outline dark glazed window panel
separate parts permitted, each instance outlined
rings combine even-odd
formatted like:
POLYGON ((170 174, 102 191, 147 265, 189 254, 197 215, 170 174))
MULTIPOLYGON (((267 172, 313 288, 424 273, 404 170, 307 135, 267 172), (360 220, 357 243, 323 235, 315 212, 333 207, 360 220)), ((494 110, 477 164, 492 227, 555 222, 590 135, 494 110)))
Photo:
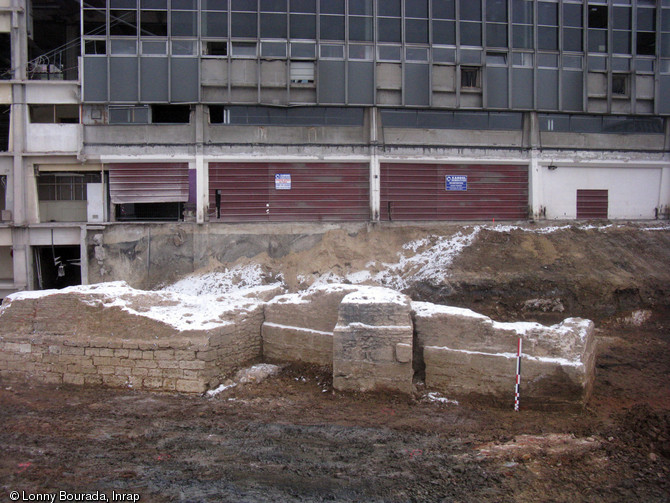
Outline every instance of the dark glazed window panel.
POLYGON ((106 15, 104 11, 88 10, 84 10, 83 13, 84 29, 84 33, 88 35, 98 35, 96 34, 104 35, 106 30, 106 15))
POLYGON ((344 16, 326 16, 322 15, 320 18, 320 35, 321 39, 332 40, 344 40, 345 32, 344 16))
POLYGON ((524 25, 513 25, 513 47, 517 49, 533 49, 533 27, 524 25))
POLYGON ((581 28, 583 25, 583 6, 580 4, 563 4, 563 15, 564 17, 563 22, 564 26, 573 27, 577 27, 581 28))
POLYGON ((401 20, 398 18, 378 18, 378 40, 381 42, 401 42, 401 20))
POLYGON ((588 56, 588 71, 607 71, 607 58, 598 56, 588 56))
POLYGON ((133 9, 137 8, 137 0, 110 0, 110 9, 133 9))
POLYGON ((607 30, 598 30, 590 29, 588 33, 589 39, 589 52, 607 52, 607 30))
POLYGON ((655 31, 655 9, 651 8, 638 8, 637 13, 637 29, 641 31, 655 31))
POLYGON ((607 28, 608 24, 607 20, 608 14, 607 6, 603 5, 589 5, 588 10, 588 28, 607 28))
POLYGON ((405 24, 405 39, 407 43, 428 43, 428 20, 412 19, 406 19, 405 24))
POLYGON ((655 33, 651 32, 637 32, 637 55, 655 55, 655 33))
POLYGON ((344 0, 320 0, 320 12, 323 14, 345 14, 345 4, 344 0))
POLYGON ((581 52, 583 51, 583 47, 582 30, 579 28, 563 28, 563 50, 568 51, 581 52))
POLYGON ((136 11, 124 11, 114 10, 110 12, 110 35, 115 36, 137 36, 137 15, 136 11))
POLYGON ((202 10, 228 11, 228 0, 202 0, 202 10))
POLYGON ((196 12, 186 11, 172 11, 171 36, 197 36, 197 21, 196 12))
POLYGON ((666 57, 670 56, 670 33, 662 33, 661 36, 661 56, 666 57))
POLYGON ((461 34, 460 35, 462 45, 475 46, 481 46, 481 24, 479 23, 461 22, 460 25, 461 34))
POLYGON ((455 30, 455 21, 433 21, 433 43, 437 44, 454 45, 456 41, 455 30))
POLYGON ((613 31, 613 52, 619 54, 631 54, 631 36, 630 32, 626 31, 613 31))
POLYGON ((542 2, 538 2, 538 24, 543 25, 558 26, 558 4, 554 3, 542 2))
POLYGON ((227 12, 202 12, 202 35, 205 37, 227 37, 227 12))
POLYGON ((496 22, 507 22, 507 0, 487 0, 486 9, 486 17, 487 21, 496 22))
POLYGON ((167 11, 141 11, 140 16, 140 36, 167 36, 167 11))
POLYGON ((236 11, 242 11, 257 12, 257 0, 232 0, 231 10, 236 11))
POLYGON ((171 0, 172 9, 183 10, 197 10, 197 0, 171 0))
POLYGON ((349 16, 349 39, 355 41, 373 41, 373 17, 369 17, 349 16))
POLYGON ((422 18, 428 18, 428 0, 412 0, 405 2, 405 17, 422 18))
POLYGON ((486 28, 486 42, 488 46, 497 47, 507 47, 507 24, 487 23, 486 28))
POLYGON ((549 27, 539 26, 538 29, 538 48, 542 50, 558 50, 558 28, 553 27, 549 27))
POLYGON ((628 86, 627 83, 628 77, 625 75, 616 74, 612 76, 612 94, 619 96, 627 96, 628 92, 627 90, 628 86))
POLYGON ((316 16, 312 14, 290 14, 290 37, 296 39, 316 39, 316 16))
POLYGON ((479 68, 467 67, 461 67, 461 87, 463 88, 470 89, 479 88, 479 76, 480 72, 479 68))
POLYGON ((216 41, 206 41, 206 47, 205 54, 213 56, 225 56, 228 54, 227 45, 227 41, 214 42, 216 41))
POLYGON ((451 20, 455 19, 455 0, 432 0, 432 15, 433 19, 449 19, 451 20))
POLYGON ((355 15, 372 16, 373 13, 372 0, 349 0, 349 15, 355 15))
POLYGON ((287 0, 261 0, 260 5, 261 11, 266 12, 287 12, 287 0))
POLYGON ((231 37, 250 38, 257 38, 257 15, 254 13, 243 13, 233 12, 231 16, 231 37))
POLYGON ((90 55, 106 55, 106 40, 85 40, 85 54, 90 55))
POLYGON ((383 0, 378 2, 378 16, 384 16, 401 17, 401 4, 400 0, 383 0))
POLYGON ((538 66, 548 68, 558 68, 558 56, 555 54, 538 54, 538 66))
POLYGON ((309 13, 316 13, 316 0, 290 0, 290 12, 309 13))
POLYGON ((455 49, 439 48, 433 47, 433 61, 443 63, 455 63, 455 49))
POLYGON ((481 21, 482 17, 481 6, 481 0, 460 0, 460 18, 463 20, 481 21))
POLYGON ((152 124, 188 124, 191 113, 191 108, 187 105, 151 105, 151 120, 152 124))
POLYGON ((401 46, 388 46, 378 45, 379 57, 380 60, 391 61, 401 61, 401 46))
POLYGON ((512 18, 514 23, 529 24, 533 24, 533 4, 532 0, 513 0, 513 9, 512 18))
POLYGON ((662 31, 666 31, 670 32, 670 9, 662 9, 661 16, 661 27, 662 31))
POLYGON ((287 19, 286 14, 272 14, 262 13, 260 16, 260 36, 263 38, 280 38, 285 39, 287 36, 287 19))
POLYGON ((630 30, 632 26, 631 15, 631 9, 627 7, 613 7, 613 28, 621 30, 630 30))

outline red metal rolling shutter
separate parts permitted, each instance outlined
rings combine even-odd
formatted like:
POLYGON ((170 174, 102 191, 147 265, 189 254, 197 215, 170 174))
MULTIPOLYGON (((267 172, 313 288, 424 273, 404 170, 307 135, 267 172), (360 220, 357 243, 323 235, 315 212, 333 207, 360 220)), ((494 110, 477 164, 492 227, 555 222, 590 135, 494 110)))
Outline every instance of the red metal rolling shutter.
POLYGON ((115 204, 133 203, 180 202, 188 201, 189 192, 188 163, 118 163, 109 165, 109 177, 111 202, 115 204))
POLYGON ((502 220, 515 220, 528 218, 528 167, 521 165, 459 165, 437 164, 404 164, 382 163, 381 168, 381 220, 485 220, 494 218, 502 220), (448 191, 445 187, 446 175, 467 175, 467 190, 459 191, 448 191))
POLYGON ((608 190, 577 190, 577 206, 576 211, 577 215, 577 219, 608 219, 608 190))
POLYGON ((216 219, 216 191, 220 190, 220 221, 364 221, 369 218, 369 170, 367 164, 338 163, 209 163, 210 218, 216 219), (278 189, 274 179, 276 174, 287 175, 283 180, 290 181, 290 189, 278 189))

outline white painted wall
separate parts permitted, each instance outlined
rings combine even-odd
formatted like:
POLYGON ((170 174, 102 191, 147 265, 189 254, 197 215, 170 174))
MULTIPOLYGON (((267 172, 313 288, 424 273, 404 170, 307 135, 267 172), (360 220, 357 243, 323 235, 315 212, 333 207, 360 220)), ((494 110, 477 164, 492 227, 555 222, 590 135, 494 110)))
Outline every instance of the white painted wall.
POLYGON ((546 219, 576 219, 576 190, 581 189, 608 189, 608 219, 653 219, 655 215, 654 209, 669 202, 661 200, 661 182, 663 167, 637 167, 633 166, 617 167, 559 166, 554 170, 550 170, 545 166, 541 168, 542 192, 542 205, 546 207, 546 219))
POLYGON ((26 103, 31 104, 80 104, 80 95, 78 82, 65 81, 61 82, 55 81, 40 81, 36 80, 26 82, 26 103))
POLYGON ((27 124, 26 151, 33 153, 37 152, 52 153, 77 153, 80 147, 81 127, 79 124, 40 124, 27 124))

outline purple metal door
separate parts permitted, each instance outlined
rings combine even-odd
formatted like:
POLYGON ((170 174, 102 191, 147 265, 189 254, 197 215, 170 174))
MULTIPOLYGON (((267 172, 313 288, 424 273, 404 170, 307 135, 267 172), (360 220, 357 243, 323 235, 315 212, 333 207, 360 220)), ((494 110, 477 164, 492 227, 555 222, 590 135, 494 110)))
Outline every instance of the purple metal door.
POLYGON ((407 164, 381 163, 381 220, 486 220, 490 219, 509 220, 527 219, 528 214, 528 167, 523 165, 467 165, 445 164, 407 164))
POLYGON ((369 173, 367 164, 358 163, 209 163, 210 218, 226 221, 364 221, 369 219, 369 173), (220 210, 217 215, 217 199, 220 210))

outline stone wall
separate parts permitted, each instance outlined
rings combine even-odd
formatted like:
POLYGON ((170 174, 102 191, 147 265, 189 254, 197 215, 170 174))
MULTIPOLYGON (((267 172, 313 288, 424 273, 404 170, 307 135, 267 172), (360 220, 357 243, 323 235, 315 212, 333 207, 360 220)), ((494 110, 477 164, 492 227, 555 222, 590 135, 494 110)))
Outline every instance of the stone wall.
POLYGON ((331 366, 333 361, 333 331, 338 319, 338 311, 341 301, 346 295, 360 288, 352 285, 328 285, 312 288, 304 292, 278 296, 265 305, 265 320, 262 327, 263 357, 266 361, 303 362, 331 366))
POLYGON ((426 387, 454 395, 480 395, 499 400, 513 401, 516 370, 516 358, 518 339, 522 339, 521 389, 524 400, 539 403, 585 403, 590 394, 595 376, 595 346, 593 321, 570 317, 557 325, 548 327, 531 322, 501 323, 469 310, 418 302, 412 302, 416 335, 415 356, 423 355, 426 387))
POLYGON ((349 294, 343 298, 339 308, 338 321, 333 334, 333 385, 335 389, 349 391, 369 391, 381 389, 409 393, 413 391, 412 347, 413 341, 413 328, 410 313, 410 298, 390 289, 378 287, 363 287, 357 291, 349 294))
MULTIPOLYGON (((260 327, 263 320, 263 304, 250 302, 228 310, 222 305, 222 315, 217 326, 205 329, 182 330, 143 315, 134 314, 120 306, 108 305, 109 296, 92 293, 56 293, 47 295, 12 300, 2 306, 0 330, 0 375, 4 378, 36 379, 44 382, 99 385, 170 391, 201 392, 218 384, 220 376, 247 361, 258 359, 261 350, 260 327)), ((131 299, 139 304, 167 302, 160 298, 147 294, 131 299)))

